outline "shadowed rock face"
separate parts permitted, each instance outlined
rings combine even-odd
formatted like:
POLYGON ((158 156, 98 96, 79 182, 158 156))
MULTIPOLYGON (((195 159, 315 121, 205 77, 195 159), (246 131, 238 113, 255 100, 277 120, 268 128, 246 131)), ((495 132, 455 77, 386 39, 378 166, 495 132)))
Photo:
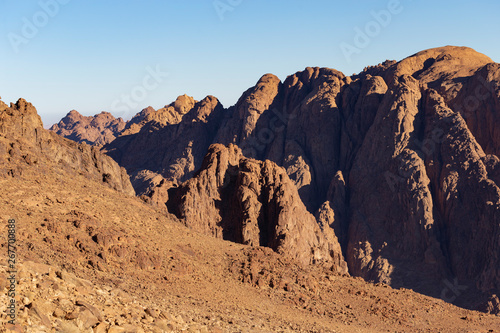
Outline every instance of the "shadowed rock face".
MULTIPOLYGON (((327 219, 339 238, 351 273, 372 281, 389 283, 395 286, 406 286, 438 296, 443 289, 442 281, 457 278, 463 283, 483 291, 498 290, 500 283, 498 276, 500 264, 498 205, 498 159, 496 155, 499 140, 497 135, 498 95, 498 66, 487 57, 466 48, 446 47, 421 52, 400 62, 389 62, 367 69, 357 76, 346 78, 341 73, 327 69, 307 69, 288 78, 282 85, 263 78, 256 87, 244 93, 245 100, 254 100, 248 93, 269 91, 265 104, 270 108, 257 112, 260 116, 249 136, 237 130, 246 126, 233 126, 232 142, 240 144, 246 152, 261 159, 270 159, 285 167, 310 212, 330 210, 335 218, 327 219), (440 192, 450 188, 450 180, 457 192, 455 202, 450 194, 440 192), (464 107, 476 106, 475 113, 467 112, 464 107), (261 88, 263 81, 273 88, 261 88), (482 153, 483 144, 490 155, 482 153)), ((247 123, 241 112, 233 111, 233 116, 225 124, 233 124, 236 117, 242 125, 247 123)))
MULTIPOLYGON (((455 278, 469 288, 465 293, 478 289, 490 293, 500 287, 498 255, 500 251, 500 197, 497 168, 497 156, 487 154, 495 154, 498 141, 494 126, 500 111, 498 100, 498 67, 488 58, 469 49, 451 47, 424 51, 380 72, 389 86, 350 171, 348 186, 350 193, 350 212, 348 244, 346 257, 351 273, 375 281, 385 281, 396 286, 403 285, 438 296, 443 294, 443 281, 450 281, 455 278), (477 106, 471 113, 471 105, 477 106), (478 123, 485 125, 480 130, 478 123)), ((371 67, 368 72, 377 71, 371 67)))
POLYGON ((261 161, 245 158, 238 147, 232 144, 227 147, 217 144, 210 147, 197 175, 176 188, 172 188, 168 204, 169 209, 185 222, 187 226, 207 234, 244 244, 269 247, 278 252, 305 265, 318 263, 333 264, 334 269, 340 273, 347 273, 347 267, 342 255, 340 246, 335 235, 328 225, 321 229, 314 218, 304 206, 293 183, 286 174, 285 170, 269 160, 261 161))
POLYGON ((122 168, 108 156, 100 152, 98 148, 84 144, 79 144, 61 137, 50 131, 44 129, 42 122, 34 106, 23 99, 19 99, 16 104, 11 103, 10 107, 0 100, 0 173, 2 177, 9 176, 16 177, 22 175, 22 168, 23 164, 34 165, 43 164, 42 160, 46 161, 51 165, 57 165, 63 168, 70 168, 93 179, 104 182, 113 189, 132 195, 136 195, 125 169, 122 168), (17 165, 17 169, 11 169, 11 165, 17 165), (15 160, 22 163, 13 163, 15 160))
MULTIPOLYGON (((269 246, 279 251, 280 246, 259 236, 264 230, 261 225, 244 221, 261 221, 261 216, 274 216, 269 223, 275 227, 283 216, 292 221, 293 215, 273 214, 255 203, 269 207, 294 207, 290 201, 269 201, 266 193, 275 193, 268 185, 278 169, 268 168, 270 161, 283 168, 288 180, 272 187, 291 189, 285 184, 293 183, 308 212, 315 214, 315 220, 324 230, 334 230, 350 273, 371 281, 406 287, 438 297, 444 297, 451 281, 456 281, 462 288, 453 300, 460 306, 475 307, 482 299, 481 292, 489 298, 500 290, 500 123, 500 67, 488 57, 464 47, 443 47, 420 52, 399 62, 387 61, 350 77, 329 68, 309 68, 290 76, 283 82, 271 74, 264 75, 255 86, 246 91, 235 106, 225 109, 206 100, 204 110, 210 110, 202 121, 198 117, 199 103, 176 124, 163 126, 146 123, 138 133, 113 140, 106 148, 110 155, 136 177, 133 183, 139 193, 149 195, 157 205, 166 199, 179 216, 185 218, 186 224, 204 232, 236 241, 269 246), (237 144, 243 156, 218 164, 227 165, 220 170, 201 163, 210 143, 237 144), (237 195, 242 188, 252 188, 252 204, 247 207, 237 195), (192 177, 194 170, 202 170, 175 190, 168 190, 192 177)), ((204 160, 218 159, 213 151, 204 160)), ((311 248, 323 248, 318 244, 306 243, 311 248)), ((307 262, 300 254, 294 254, 300 261, 307 262)))
POLYGON ((166 179, 175 183, 189 179, 200 165, 217 131, 218 126, 225 110, 217 99, 212 96, 208 96, 193 106, 183 117, 183 121, 176 123, 160 123, 156 121, 150 121, 145 123, 138 133, 127 135, 123 135, 104 147, 104 151, 128 170, 138 194, 148 194, 146 189, 150 188, 149 178, 154 174, 166 179), (143 173, 145 169, 149 173, 143 173))

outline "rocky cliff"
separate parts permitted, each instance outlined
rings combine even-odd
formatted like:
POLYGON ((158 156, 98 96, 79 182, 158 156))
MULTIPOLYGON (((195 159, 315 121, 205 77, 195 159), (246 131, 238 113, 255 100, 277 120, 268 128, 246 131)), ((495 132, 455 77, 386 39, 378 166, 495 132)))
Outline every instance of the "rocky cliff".
MULTIPOLYGON (((225 109, 212 96, 198 103, 175 124, 158 125, 154 122, 145 123, 139 132, 113 141, 103 149, 136 177, 133 184, 139 193, 149 195, 156 204, 167 201, 181 205, 176 213, 194 227, 219 236, 222 221, 231 221, 230 240, 255 243, 252 237, 246 238, 242 222, 261 216, 261 209, 252 204, 245 209, 234 194, 226 195, 220 183, 226 175, 226 169, 236 171, 229 188, 237 192, 246 187, 237 180, 251 178, 257 203, 269 205, 266 187, 270 161, 284 168, 309 213, 315 214, 318 225, 331 228, 337 237, 350 273, 370 281, 410 288, 439 297, 450 293, 450 280, 454 283, 450 300, 465 306, 475 306, 482 300, 480 294, 490 297, 500 291, 500 172, 499 161, 500 67, 489 58, 468 48, 448 46, 420 52, 401 61, 387 61, 350 77, 329 68, 309 68, 290 76, 283 83, 275 75, 267 74, 243 94, 235 106, 225 109), (211 143, 237 144, 248 159, 218 170, 203 164, 203 157, 211 143), (168 189, 182 183, 175 193, 186 193, 183 200, 168 189), (231 208, 230 212, 221 214, 217 205, 231 208), (201 175, 214 171, 213 180, 201 175), (204 221, 201 212, 215 218, 204 221), (190 181, 196 169, 201 171, 190 181)), ((254 234, 262 231, 250 222, 247 233, 254 234)), ((270 207, 281 207, 279 202, 270 207)))
POLYGON ((214 139, 218 126, 225 110, 217 99, 211 95, 194 104, 189 103, 187 107, 177 107, 184 112, 182 119, 174 120, 162 123, 154 120, 145 122, 137 133, 131 134, 124 134, 102 149, 128 170, 131 175, 134 186, 139 194, 146 194, 152 180, 157 184, 162 178, 177 183, 189 179, 200 166, 209 146, 214 139))
POLYGON ((44 168, 59 167, 73 170, 90 178, 106 184, 112 188, 130 195, 136 195, 125 169, 121 167, 108 156, 100 152, 98 148, 84 144, 79 144, 64 138, 50 131, 44 129, 42 122, 34 106, 23 99, 19 99, 16 103, 8 106, 0 100, 0 172, 3 177, 15 177, 22 176, 24 165, 39 167, 42 174, 44 168))
POLYGON ((248 245, 269 247, 279 253, 304 265, 321 263, 332 264, 333 270, 343 274, 347 274, 347 266, 342 256, 340 246, 335 235, 328 224, 322 230, 311 213, 307 211, 298 194, 297 189, 287 175, 283 168, 270 161, 261 161, 245 158, 238 147, 232 144, 227 147, 217 144, 210 147, 199 171, 194 177, 176 188, 172 188, 168 203, 169 209, 185 222, 191 228, 213 236, 248 245))

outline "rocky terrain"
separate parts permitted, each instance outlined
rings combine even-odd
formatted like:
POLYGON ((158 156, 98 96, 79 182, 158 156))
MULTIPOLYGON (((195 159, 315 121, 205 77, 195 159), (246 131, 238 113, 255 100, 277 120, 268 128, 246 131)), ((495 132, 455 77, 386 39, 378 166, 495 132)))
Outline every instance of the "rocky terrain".
POLYGON ((34 107, 22 99, 10 106, 0 104, 0 167, 3 190, 0 200, 4 220, 14 217, 19 220, 20 304, 18 331, 59 331, 148 332, 152 331, 333 332, 434 332, 496 332, 500 326, 500 184, 498 116, 500 109, 500 65, 470 48, 446 47, 423 51, 400 61, 387 61, 350 77, 329 68, 307 68, 282 81, 268 73, 244 93, 235 106, 225 109, 213 95, 198 101, 185 95, 163 109, 146 108, 118 129, 117 120, 104 114, 88 118, 70 113, 55 129, 76 143, 44 129, 34 107))
MULTIPOLYGON (((401 61, 387 61, 350 77, 329 68, 309 68, 290 76, 283 82, 270 73, 265 75, 242 95, 236 105, 226 109, 211 95, 197 103, 182 95, 171 107, 175 111, 175 103, 186 105, 172 121, 144 120, 126 135, 121 135, 103 147, 103 151, 128 170, 136 192, 149 202, 161 208, 166 206, 186 224, 209 235, 244 243, 266 245, 278 251, 280 240, 257 240, 257 235, 268 235, 266 225, 276 226, 298 215, 301 221, 314 215, 323 234, 332 232, 333 243, 340 246, 341 252, 333 251, 341 264, 345 259, 350 274, 375 282, 413 289, 438 298, 447 281, 456 281, 466 289, 459 297, 450 297, 455 304, 472 309, 480 308, 500 291, 500 176, 499 159, 500 65, 470 48, 449 46, 420 52, 401 61), (240 147, 244 162, 234 161, 218 169, 203 164, 211 143, 232 144, 240 147), (270 175, 282 167, 288 177, 276 186, 288 188, 292 181, 307 211, 295 212, 297 196, 290 194, 290 199, 272 203, 272 193, 266 188, 270 175)), ((315 260, 307 245, 297 251, 308 253, 310 263, 315 260)))
MULTIPOLYGON (((22 175, 26 167, 44 165, 49 161, 55 165, 56 169, 67 170, 72 170, 84 175, 90 179, 98 180, 117 190, 132 195, 136 195, 132 186, 127 172, 97 148, 84 143, 78 144, 44 129, 42 122, 34 106, 23 99, 19 99, 15 104, 11 103, 10 107, 0 100, 0 174, 4 177, 9 176, 14 177, 22 175)), ((40 171, 47 172, 47 167, 40 171)))
MULTIPOLYGON (((425 296, 404 288, 394 289, 385 284, 371 284, 339 270, 334 257, 323 264, 301 262, 294 257, 257 244, 244 245, 213 237, 184 226, 184 221, 122 189, 112 186, 101 177, 93 164, 85 165, 88 146, 71 142, 43 129, 33 107, 23 100, 8 107, 4 104, 0 116, 2 142, 8 148, 1 161, 0 218, 4 221, 15 217, 17 228, 16 299, 18 306, 16 325, 7 324, 5 312, 8 302, 7 260, 0 262, 0 312, 2 332, 326 332, 498 332, 499 317, 454 306, 442 300, 425 296), (63 157, 71 152, 73 160, 65 161, 63 157), (10 144, 18 145, 19 153, 12 149, 10 144)), ((214 164, 237 167, 224 182, 227 188, 235 187, 243 197, 255 188, 247 180, 258 181, 259 193, 270 196, 273 191, 280 194, 264 204, 269 210, 276 209, 284 248, 292 235, 286 233, 285 219, 290 218, 305 236, 312 232, 326 245, 329 238, 313 224, 284 170, 269 161, 263 162, 243 157, 236 146, 211 146, 202 170, 190 181, 178 187, 178 191, 192 183, 200 182, 207 173, 218 174, 214 164), (295 212, 305 219, 295 219, 279 209, 281 200, 290 200, 295 212), (257 173, 248 169, 254 168, 267 177, 253 178, 257 173)), ((326 223, 331 218, 324 210, 317 219, 326 223)), ((7 223, 1 223, 0 232, 7 236, 7 223)), ((487 305, 492 310, 499 302, 493 298, 487 305)), ((2 241, 1 246, 5 254, 7 245, 2 241)), ((311 245, 320 245, 307 237, 311 245)), ((206 186, 218 186, 217 181, 206 186)), ((250 196, 249 204, 256 205, 250 196)), ((454 293, 449 287, 445 293, 454 293)))
POLYGON ((344 261, 339 243, 329 223, 319 225, 313 215, 308 212, 300 199, 297 189, 284 170, 269 160, 263 162, 245 158, 239 148, 234 145, 224 146, 219 144, 211 146, 197 175, 180 186, 171 188, 167 206, 178 218, 183 219, 190 228, 206 234, 243 244, 268 247, 285 257, 292 259, 305 266, 312 264, 330 264, 332 270, 347 275, 347 265, 344 261))

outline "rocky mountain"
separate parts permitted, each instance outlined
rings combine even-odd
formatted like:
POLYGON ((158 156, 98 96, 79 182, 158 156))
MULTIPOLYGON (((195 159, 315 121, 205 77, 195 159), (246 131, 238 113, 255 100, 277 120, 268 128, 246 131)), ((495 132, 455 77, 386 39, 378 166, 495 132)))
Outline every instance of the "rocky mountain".
POLYGON ((306 266, 310 264, 332 264, 332 269, 342 274, 347 274, 347 265, 344 260, 338 240, 329 225, 323 225, 322 230, 313 215, 308 212, 302 202, 295 186, 286 174, 285 170, 269 160, 261 161, 245 158, 239 148, 234 145, 225 146, 216 144, 211 146, 199 172, 191 179, 176 188, 172 188, 168 200, 169 209, 181 219, 185 220, 188 227, 206 234, 247 245, 269 247, 277 252, 306 266))
POLYGON ((64 138, 50 131, 44 129, 42 122, 34 106, 23 99, 19 99, 16 103, 8 106, 0 100, 0 177, 21 177, 26 166, 36 166, 41 173, 55 165, 62 169, 72 170, 89 178, 106 184, 112 188, 130 195, 136 195, 125 169, 121 168, 118 164, 109 157, 100 152, 98 148, 83 143, 79 144, 64 138))
POLYGON ((50 130, 58 134, 74 141, 82 143, 83 142, 94 145, 102 145, 110 142, 114 140, 119 132, 124 130, 126 123, 120 118, 116 119, 114 116, 107 112, 102 112, 92 117, 92 116, 85 117, 75 110, 71 110, 58 124, 51 125, 50 130))
POLYGON ((181 122, 161 123, 157 121, 152 121, 145 123, 138 133, 121 136, 114 141, 112 145, 106 145, 103 150, 120 164, 126 167, 131 177, 132 182, 139 194, 146 194, 151 186, 157 185, 161 180, 167 180, 176 183, 189 179, 199 167, 204 156, 217 131, 217 126, 224 115, 224 109, 218 100, 212 96, 208 96, 194 105, 182 118, 181 122), (127 154, 130 149, 138 154, 127 154), (158 147, 169 148, 159 151, 158 147))
MULTIPOLYGON (((497 331, 500 317, 456 307, 444 301, 419 294, 409 289, 394 289, 384 284, 371 284, 343 273, 339 247, 328 228, 335 218, 327 203, 317 213, 318 226, 300 201, 297 190, 283 169, 272 162, 246 158, 236 146, 211 145, 198 173, 185 183, 167 189, 167 180, 161 186, 179 205, 179 216, 193 216, 188 220, 199 223, 187 228, 182 220, 128 193, 125 180, 121 188, 103 180, 117 179, 118 173, 103 178, 102 169, 117 166, 111 159, 85 144, 78 144, 45 130, 33 106, 22 99, 10 107, 0 102, 0 217, 3 222, 15 218, 15 265, 16 317, 13 324, 8 323, 12 269, 5 260, 0 260, 0 332, 136 333, 205 332, 358 332, 366 333, 396 331, 407 332, 493 332, 497 331), (220 217, 232 224, 213 226, 252 245, 234 243, 196 231, 204 227, 203 216, 197 216, 195 212, 214 218, 220 217), (302 262, 308 255, 298 250, 308 248, 314 253, 317 263, 302 262), (239 222, 245 218, 241 233, 230 226, 239 222), (228 204, 235 207, 217 212, 217 207, 228 204)), ((492 313, 499 303, 498 298, 492 297, 484 305, 483 311, 492 313)), ((0 233, 7 235, 11 229, 7 223, 0 223, 0 233)), ((341 193, 343 179, 337 174, 337 193, 341 193)), ((0 243, 3 254, 7 254, 8 242, 0 243)))
MULTIPOLYGON (((449 46, 420 52, 401 61, 387 61, 350 77, 330 68, 309 68, 290 76, 283 83, 273 74, 267 74, 243 94, 235 106, 225 109, 211 96, 197 103, 177 123, 146 122, 138 132, 117 138, 102 149, 128 170, 137 193, 159 206, 166 206, 188 225, 209 234, 236 241, 257 244, 254 234, 274 235, 289 221, 295 226, 315 216, 318 226, 333 231, 343 253, 333 252, 336 258, 344 257, 351 274, 372 281, 411 289, 475 309, 500 292, 500 182, 499 163, 500 65, 470 48, 449 46), (241 155, 220 163, 212 151, 203 159, 213 142, 227 146, 219 151, 241 149, 241 155), (307 211, 303 210, 288 185, 292 181, 307 211), (288 188, 280 196, 289 200, 271 201, 277 188, 288 188), (271 175, 282 174, 278 166, 285 169, 281 182, 273 182, 271 175), (228 186, 222 186, 229 169, 228 186), (277 229, 265 234, 268 225, 277 229), (298 215, 287 213, 292 206, 298 215)), ((259 244, 270 246, 279 252, 280 245, 259 239, 259 244)))
POLYGON ((51 126, 50 130, 64 137, 80 143, 84 142, 93 145, 99 146, 109 143, 119 136, 124 135, 136 134, 146 123, 154 122, 164 126, 168 124, 175 124, 180 122, 183 115, 193 108, 196 101, 191 97, 186 95, 178 96, 176 101, 156 111, 150 106, 144 109, 137 114, 129 121, 125 121, 121 118, 116 118, 108 112, 102 112, 94 116, 83 116, 75 110, 70 111, 60 122, 51 126))

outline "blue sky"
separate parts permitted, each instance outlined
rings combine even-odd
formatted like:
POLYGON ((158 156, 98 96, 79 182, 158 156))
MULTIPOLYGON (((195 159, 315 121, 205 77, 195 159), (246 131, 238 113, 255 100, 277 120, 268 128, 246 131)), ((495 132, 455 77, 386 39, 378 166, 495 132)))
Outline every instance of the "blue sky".
POLYGON ((382 1, 215 0, 128 0, 0 0, 0 95, 7 104, 23 97, 35 105, 46 126, 53 124, 74 108, 86 116, 108 111, 127 120, 146 106, 161 107, 172 102, 177 96, 185 93, 199 100, 208 95, 214 95, 227 107, 234 104, 242 93, 266 73, 273 73, 282 79, 309 66, 320 66, 338 69, 348 75, 359 72, 366 66, 375 65, 387 59, 399 60, 423 49, 447 45, 469 46, 499 62, 500 1, 466 1, 386 0, 382 1), (352 46, 356 52, 345 53, 346 45, 352 46), (366 35, 364 39, 358 36, 360 31, 366 35))

